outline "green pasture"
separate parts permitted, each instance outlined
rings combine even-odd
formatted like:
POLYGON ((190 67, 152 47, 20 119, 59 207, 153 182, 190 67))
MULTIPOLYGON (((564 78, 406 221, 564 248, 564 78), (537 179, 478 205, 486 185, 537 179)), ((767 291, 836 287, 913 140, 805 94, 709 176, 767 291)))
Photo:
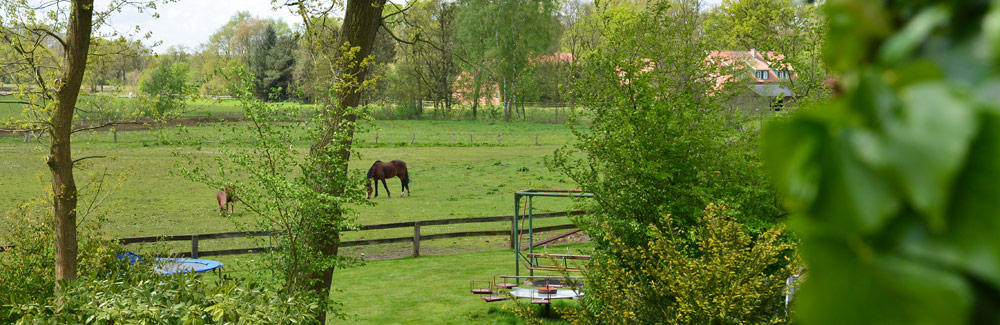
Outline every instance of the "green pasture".
MULTIPOLYGON (((452 121, 376 121, 357 137, 361 158, 352 158, 351 169, 365 171, 374 160, 404 159, 410 167, 412 197, 399 197, 399 179, 388 181, 393 198, 379 197, 373 207, 358 207, 358 225, 405 221, 509 215, 513 213, 513 191, 526 188, 565 188, 574 187, 566 178, 545 168, 543 158, 574 138, 563 125, 551 124, 452 121)), ((377 324, 394 323, 518 323, 518 318, 500 307, 502 303, 486 304, 467 291, 469 281, 513 272, 513 259, 506 236, 490 236, 421 241, 421 258, 410 258, 411 244, 394 244, 344 248, 342 255, 371 258, 396 258, 367 261, 364 265, 341 269, 335 275, 334 286, 340 290, 333 295, 353 317, 352 322, 377 324)), ((189 154, 210 159, 220 154, 220 145, 230 142, 228 128, 241 122, 206 122, 166 127, 160 131, 140 130, 119 132, 117 144, 107 130, 74 134, 74 157, 106 156, 90 160, 75 172, 79 187, 88 186, 87 178, 105 173, 126 175, 121 189, 102 205, 106 233, 119 237, 212 233, 239 230, 218 212, 214 188, 186 180, 171 173, 181 160, 174 154, 189 154)), ((47 152, 47 137, 24 143, 22 137, 0 137, 0 210, 9 210, 29 198, 42 196, 51 179, 42 159, 47 152)), ((509 222, 422 226, 423 235, 448 232, 509 229, 509 222)), ((247 239, 201 240, 200 251, 267 245, 267 238, 247 239)), ((260 255, 218 256, 227 265, 226 274, 246 274, 260 255)), ((345 233, 344 240, 413 236, 410 228, 345 233)), ((540 198, 533 202, 536 213, 571 210, 573 201, 560 198, 540 198)), ((189 251, 189 241, 146 246, 130 245, 135 251, 189 251)), ((235 219, 252 223, 256 218, 237 203, 235 219)), ((536 220, 535 227, 567 223, 567 217, 536 220)), ((548 247, 554 253, 578 252, 581 246, 548 247)), ((556 233, 538 234, 536 241, 556 233)), ((305 152, 308 143, 296 143, 305 152)), ((81 208, 91 199, 82 197, 81 208)))
MULTIPOLYGON (((565 178, 548 170, 543 163, 544 157, 573 138, 562 125, 521 123, 415 121, 379 121, 374 123, 372 130, 358 135, 361 158, 352 160, 351 169, 365 171, 374 160, 404 159, 410 167, 412 197, 399 197, 400 185, 398 178, 387 181, 394 197, 386 198, 383 189, 375 207, 360 207, 357 222, 362 225, 404 221, 509 215, 513 212, 512 193, 520 189, 536 187, 573 187, 565 178), (498 133, 501 137, 500 145, 496 143, 498 133), (467 142, 471 133, 474 143, 467 142), (376 131, 380 142, 374 142, 376 131)), ((226 127, 210 123, 185 127, 169 126, 158 134, 149 130, 120 132, 116 144, 108 131, 97 131, 74 136, 74 157, 107 156, 91 160, 75 173, 79 187, 87 186, 87 177, 101 174, 106 170, 111 175, 126 174, 126 179, 121 189, 103 205, 108 222, 104 227, 109 234, 121 237, 209 233, 238 230, 218 212, 214 188, 188 181, 171 173, 180 161, 174 153, 188 154, 209 159, 219 155, 219 142, 226 143, 226 127)), ((51 179, 41 159, 48 152, 45 138, 25 143, 18 137, 0 138, 0 192, 0 208, 6 210, 27 199, 41 195, 51 179)), ((479 240, 463 239, 422 242, 422 248, 430 252, 461 251, 463 247, 492 248, 504 246, 504 238, 486 238, 479 240)), ((508 229, 507 223, 483 223, 423 227, 422 232, 428 234, 460 231, 508 229)), ((345 240, 392 237, 412 235, 412 229, 389 229, 371 232, 353 232, 345 235, 345 240)), ((546 198, 535 201, 535 212, 563 211, 572 208, 569 199, 546 198)), ((238 240, 202 241, 201 250, 218 249, 237 244, 238 240)), ((250 223, 256 219, 237 203, 236 219, 250 223)), ((538 221, 539 226, 567 223, 566 217, 538 221)), ((177 249, 188 249, 185 242, 177 242, 177 249)), ((299 148, 305 151, 307 144, 301 143, 299 148)))

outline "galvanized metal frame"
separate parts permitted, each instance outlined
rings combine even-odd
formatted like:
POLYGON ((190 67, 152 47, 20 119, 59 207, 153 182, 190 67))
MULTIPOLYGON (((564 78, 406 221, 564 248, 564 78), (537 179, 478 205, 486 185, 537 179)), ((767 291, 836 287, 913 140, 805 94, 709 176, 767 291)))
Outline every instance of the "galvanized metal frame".
MULTIPOLYGON (((533 216, 532 211, 533 197, 566 197, 570 198, 577 197, 590 198, 594 196, 592 193, 586 193, 579 189, 526 189, 515 192, 514 197, 514 214, 511 221, 512 227, 512 248, 515 254, 515 276, 520 276, 520 262, 523 257, 521 254, 520 237, 518 221, 521 219, 520 203, 521 197, 527 197, 527 206, 526 211, 528 219, 528 252, 533 253, 534 244, 533 235, 533 216)), ((529 275, 534 276, 534 270, 529 270, 529 275)))

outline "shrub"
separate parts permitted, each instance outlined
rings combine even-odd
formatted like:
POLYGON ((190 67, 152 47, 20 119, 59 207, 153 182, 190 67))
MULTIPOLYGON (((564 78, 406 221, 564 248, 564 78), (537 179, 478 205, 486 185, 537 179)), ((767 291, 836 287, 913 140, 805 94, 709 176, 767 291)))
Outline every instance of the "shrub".
POLYGON ((61 305, 56 305, 52 299, 44 304, 23 304, 16 307, 23 316, 19 321, 25 323, 92 323, 192 324, 231 323, 262 324, 317 323, 316 316, 320 306, 296 295, 286 295, 275 289, 250 282, 227 281, 214 285, 207 284, 200 275, 183 274, 163 276, 150 273, 152 276, 109 279, 79 279, 66 289, 61 305))
MULTIPOLYGON (((645 245, 631 246, 619 239, 606 238, 610 245, 607 254, 613 254, 615 258, 602 258, 603 263, 592 263, 587 273, 586 295, 582 299, 583 308, 566 310, 571 324, 709 324, 787 322, 784 306, 785 280, 793 273, 794 265, 784 255, 791 253, 792 245, 778 241, 782 228, 771 229, 752 239, 732 217, 723 205, 709 205, 695 227, 690 230, 695 239, 690 246, 680 239, 681 229, 669 226, 652 226, 648 228, 651 240, 645 245)), ((667 215, 663 224, 672 225, 672 219, 667 215)))
POLYGON ((657 216, 671 213, 673 222, 685 230, 695 223, 700 212, 710 201, 724 203, 745 214, 734 216, 756 233, 773 226, 783 214, 776 196, 769 185, 756 150, 756 134, 731 127, 726 123, 734 114, 724 109, 721 96, 709 96, 715 89, 714 81, 702 77, 711 71, 704 63, 704 55, 709 48, 704 39, 695 37, 697 26, 686 19, 699 19, 698 9, 667 1, 657 2, 647 13, 618 8, 601 12, 601 24, 609 44, 584 55, 582 60, 581 75, 576 85, 584 111, 580 114, 593 122, 589 128, 571 126, 578 141, 559 150, 546 164, 567 175, 585 190, 598 196, 590 208, 594 213, 579 222, 598 243, 600 249, 611 244, 602 242, 605 237, 639 245, 648 241, 646 226, 662 222, 657 216), (606 223, 607 227, 588 227, 606 223))
MULTIPOLYGON (((14 305, 34 303, 54 297, 55 280, 55 235, 51 217, 39 218, 48 210, 37 204, 24 204, 16 209, 5 213, 0 224, 6 225, 5 232, 0 232, 0 244, 7 245, 6 251, 0 253, 0 293, 0 323, 11 323, 17 318, 12 309, 14 305)), ((79 266, 78 275, 82 277, 97 277, 129 273, 130 267, 117 259, 116 252, 124 251, 117 242, 102 238, 94 223, 84 223, 79 229, 79 266)))
POLYGON ((26 204, 3 215, 0 224, 8 225, 6 231, 0 234, 0 243, 8 246, 0 256, 0 323, 49 323, 66 324, 89 323, 140 323, 173 324, 228 323, 315 323, 320 306, 295 293, 288 294, 280 288, 234 279, 216 284, 206 283, 200 275, 179 275, 165 276, 154 273, 150 260, 130 265, 116 256, 125 249, 116 241, 108 238, 97 231, 101 222, 83 222, 79 234, 79 277, 71 282, 61 284, 60 304, 56 304, 54 274, 54 256, 55 238, 50 217, 46 217, 44 205, 26 204))

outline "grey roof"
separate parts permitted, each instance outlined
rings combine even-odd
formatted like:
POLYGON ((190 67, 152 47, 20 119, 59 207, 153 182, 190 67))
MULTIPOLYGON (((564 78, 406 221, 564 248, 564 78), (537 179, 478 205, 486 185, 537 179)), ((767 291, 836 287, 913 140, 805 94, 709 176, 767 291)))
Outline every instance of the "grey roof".
POLYGON ((765 97, 775 97, 782 96, 780 97, 792 96, 792 97, 796 96, 792 91, 783 85, 777 84, 760 84, 752 86, 752 90, 759 95, 765 97))

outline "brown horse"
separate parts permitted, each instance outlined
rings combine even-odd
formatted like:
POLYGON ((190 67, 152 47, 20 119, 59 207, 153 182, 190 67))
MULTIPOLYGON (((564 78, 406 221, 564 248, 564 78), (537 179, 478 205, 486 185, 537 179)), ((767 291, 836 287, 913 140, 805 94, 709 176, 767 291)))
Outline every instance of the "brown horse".
POLYGON ((227 185, 221 190, 217 191, 217 199, 220 209, 220 213, 226 213, 224 212, 234 213, 235 202, 240 199, 236 196, 231 187, 227 185))
POLYGON ((375 180, 376 184, 374 190, 376 198, 378 195, 378 181, 381 180, 388 197, 392 197, 390 193, 385 180, 389 178, 398 177, 401 179, 402 189, 400 196, 404 194, 410 195, 409 184, 410 181, 406 165, 402 160, 394 160, 389 162, 376 161, 369 170, 367 174, 368 183, 367 188, 368 198, 371 198, 373 189, 371 184, 371 180, 375 180))

